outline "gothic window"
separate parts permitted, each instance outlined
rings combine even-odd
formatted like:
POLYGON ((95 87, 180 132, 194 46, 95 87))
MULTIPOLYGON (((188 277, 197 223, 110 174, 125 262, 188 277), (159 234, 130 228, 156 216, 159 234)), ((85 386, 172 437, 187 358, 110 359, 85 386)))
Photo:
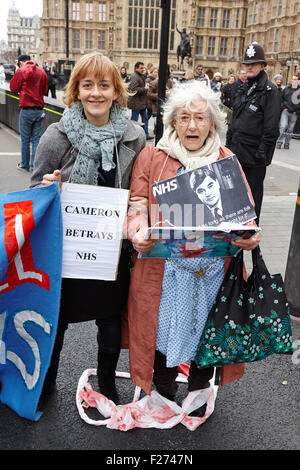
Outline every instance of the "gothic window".
POLYGON ((55 28, 55 47, 57 48, 59 45, 59 29, 57 28, 55 28))
POLYGON ((223 16, 222 27, 227 29, 229 28, 230 20, 230 10, 228 9, 224 9, 223 12, 223 16))
POLYGON ((58 18, 58 0, 54 0, 54 17, 57 18, 58 18))
POLYGON ((244 22, 244 28, 246 28, 247 24, 248 12, 247 8, 245 11, 244 22))
POLYGON ((227 51, 228 39, 226 38, 221 38, 220 43, 220 56, 225 56, 227 55, 227 51))
POLYGON ((75 48, 79 49, 80 47, 80 30, 78 30, 74 29, 72 33, 73 35, 73 48, 75 48))
POLYGON ((203 36, 197 36, 196 39, 196 46, 195 51, 196 55, 202 55, 203 53, 203 36))
POLYGON ((210 22, 210 27, 216 28, 217 24, 217 19, 218 11, 219 10, 211 8, 213 9, 211 9, 210 22))
POLYGON ((98 49, 103 50, 105 49, 106 30, 99 30, 98 33, 98 49))
POLYGON ((85 49, 92 49, 93 47, 93 31, 91 30, 86 30, 85 33, 85 49))
POLYGON ((278 45, 280 30, 278 29, 277 28, 275 32, 274 45, 274 52, 278 52, 278 45))
POLYGON ((72 18, 74 21, 79 20, 80 20, 80 2, 72 2, 72 18))
POLYGON ((170 50, 174 50, 175 48, 175 39, 176 21, 176 0, 172 0, 172 2, 170 14, 171 18, 170 27, 170 39, 169 48, 170 50))
POLYGON ((233 49, 232 56, 235 57, 237 56, 237 38, 234 38, 233 43, 233 49))
POLYGON ((255 2, 254 6, 253 17, 253 24, 256 24, 257 20, 258 6, 258 2, 255 2))
POLYGON ((198 7, 198 14, 197 23, 197 27, 204 27, 205 21, 205 9, 204 7, 200 7, 199 9, 198 7))
MULTIPOLYGON (((128 19, 128 48, 149 49, 159 49, 160 8, 161 4, 160 0, 129 0, 128 19)), ((172 0, 171 6, 170 29, 170 49, 174 49, 175 12, 176 6, 176 0, 172 0)))
POLYGON ((209 37, 208 40, 208 55, 214 55, 215 53, 215 37, 209 37))
POLYGON ((106 20, 106 3, 100 2, 99 5, 99 21, 101 22, 105 22, 106 20))
POLYGON ((93 18, 93 3, 91 2, 86 2, 86 21, 92 20, 93 18))
POLYGON ((239 21, 240 15, 240 11, 241 10, 237 9, 236 16, 236 25, 235 23, 236 28, 239 28, 239 21))

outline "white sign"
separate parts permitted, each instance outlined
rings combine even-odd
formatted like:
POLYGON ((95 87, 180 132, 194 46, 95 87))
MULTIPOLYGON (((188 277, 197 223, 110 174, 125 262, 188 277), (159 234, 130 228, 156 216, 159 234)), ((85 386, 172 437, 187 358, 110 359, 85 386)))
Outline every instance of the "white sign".
POLYGON ((127 211, 129 195, 129 190, 89 185, 69 183, 62 183, 61 198, 63 221, 63 258, 62 277, 69 278, 116 280, 123 233, 123 227, 127 211))

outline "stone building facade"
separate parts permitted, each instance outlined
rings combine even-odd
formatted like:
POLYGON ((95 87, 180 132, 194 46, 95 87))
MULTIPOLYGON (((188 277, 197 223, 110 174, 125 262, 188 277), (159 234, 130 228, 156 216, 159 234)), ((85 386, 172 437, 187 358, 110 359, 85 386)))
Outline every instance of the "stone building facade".
MULTIPOLYGON (((300 13, 298 0, 213 0, 171 0, 169 47, 168 61, 173 71, 178 68, 176 50, 181 38, 179 33, 184 27, 189 35, 192 49, 192 58, 184 62, 185 70, 194 68, 198 63, 202 64, 211 77, 215 71, 220 71, 224 77, 236 72, 240 68, 245 46, 253 40, 261 43, 266 51, 268 62, 268 70, 270 74, 281 72, 285 75, 298 66, 297 61, 300 56, 300 13)), ((160 0, 68 0, 69 20, 69 57, 76 61, 82 55, 94 50, 102 51, 112 59, 118 67, 126 66, 128 73, 132 72, 136 61, 142 60, 148 68, 159 63, 160 35, 162 10, 160 0)), ((43 62, 50 56, 56 61, 66 56, 66 15, 65 0, 43 0, 42 36, 43 40, 43 62)))
POLYGON ((223 77, 236 72, 243 55, 245 36, 247 13, 247 0, 215 0, 212 2, 208 0, 202 1, 194 1, 190 2, 192 8, 186 8, 190 14, 188 21, 185 20, 186 26, 190 25, 192 36, 192 45, 194 53, 194 65, 201 63, 210 77, 217 71, 221 72, 223 77))
POLYGON ((292 74, 300 72, 300 0, 248 0, 248 15, 246 33, 246 42, 249 43, 256 41, 263 45, 268 63, 267 72, 271 78, 277 73, 283 73, 285 83, 289 83, 292 74))
MULTIPOLYGON (((129 71, 133 70, 135 62, 142 59, 149 66, 158 63, 159 57, 161 13, 160 0, 78 0, 74 1, 69 0, 69 57, 76 61, 82 55, 95 50, 101 51, 107 55, 119 66, 126 65, 129 71)), ((50 57, 55 60, 66 56, 66 29, 65 0, 43 0, 42 32, 44 40, 44 50, 43 59, 50 57)), ((171 0, 170 57, 176 63, 175 32, 176 4, 182 0, 171 0)))
POLYGON ((40 33, 41 25, 41 18, 37 15, 30 17, 21 17, 18 9, 13 5, 9 10, 7 19, 8 51, 14 54, 16 59, 19 51, 24 54, 29 54, 34 61, 40 62, 40 53, 41 37, 40 33))

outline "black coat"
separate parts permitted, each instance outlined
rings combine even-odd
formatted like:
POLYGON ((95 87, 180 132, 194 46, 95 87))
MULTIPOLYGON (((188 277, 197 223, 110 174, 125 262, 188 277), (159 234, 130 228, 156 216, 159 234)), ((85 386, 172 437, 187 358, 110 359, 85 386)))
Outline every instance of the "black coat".
POLYGON ((222 103, 230 109, 232 109, 233 105, 234 91, 234 83, 226 83, 223 87, 221 91, 221 99, 222 103))
POLYGON ((145 87, 145 80, 144 76, 137 72, 134 72, 131 76, 130 81, 128 87, 128 91, 130 94, 127 105, 128 108, 134 110, 142 110, 146 109, 147 105, 147 90, 145 87))
POLYGON ((287 109, 289 113, 295 113, 300 116, 300 104, 298 100, 299 99, 294 100, 294 103, 292 99, 293 94, 297 91, 297 93, 300 99, 300 86, 298 86, 295 90, 290 86, 286 86, 282 92, 282 109, 287 109))
POLYGON ((46 64, 43 68, 47 74, 48 80, 48 87, 54 87, 57 83, 58 74, 57 71, 56 67, 53 65, 49 66, 51 65, 46 64), (51 72, 54 72, 54 75, 51 74, 51 72))
POLYGON ((233 113, 228 128, 226 139, 226 146, 234 152, 243 167, 264 167, 271 163, 277 139, 279 135, 279 124, 281 105, 281 96, 275 85, 268 80, 266 73, 263 70, 254 80, 246 81, 243 85, 239 87, 233 106, 233 113))
POLYGON ((233 108, 234 100, 240 88, 244 83, 243 81, 238 78, 238 79, 234 80, 236 81, 232 84, 231 91, 231 102, 233 108))

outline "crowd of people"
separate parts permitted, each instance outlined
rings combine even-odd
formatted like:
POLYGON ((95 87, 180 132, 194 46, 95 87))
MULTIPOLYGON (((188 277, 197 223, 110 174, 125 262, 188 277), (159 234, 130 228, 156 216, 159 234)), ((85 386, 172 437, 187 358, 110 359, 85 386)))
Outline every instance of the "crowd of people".
MULTIPOLYGON (((164 133, 156 146, 146 144, 152 137, 149 132, 148 119, 157 115, 158 67, 153 67, 148 73, 143 61, 136 62, 133 73, 129 76, 125 67, 118 71, 114 64, 101 53, 93 52, 82 57, 74 67, 64 95, 65 110, 60 121, 48 127, 33 150, 31 160, 23 148, 29 143, 22 134, 22 161, 20 167, 26 169, 33 168, 30 187, 68 181, 77 183, 131 189, 127 221, 127 239, 123 240, 117 281, 63 279, 59 323, 51 362, 44 385, 42 397, 46 397, 55 390, 56 377, 66 329, 69 323, 96 320, 98 347, 97 373, 100 392, 117 404, 120 400, 115 381, 115 374, 121 347, 129 347, 131 380, 149 395, 153 385, 161 395, 172 401, 176 400, 178 365, 190 361, 188 393, 208 388, 214 373, 213 368, 197 369, 194 358, 204 325, 222 282, 230 259, 198 257, 173 261, 137 258, 137 254, 142 254, 154 246, 155 242, 144 238, 148 227, 157 223, 158 207, 151 190, 152 184, 201 167, 233 154, 237 156, 250 198, 255 206, 257 218, 252 224, 258 225, 263 195, 263 185, 267 166, 271 163, 275 147, 281 143, 287 127, 300 112, 300 105, 290 104, 294 92, 299 89, 299 78, 293 76, 291 85, 279 90, 280 85, 269 80, 265 71, 266 61, 263 49, 259 44, 250 44, 245 52, 242 69, 225 84, 220 73, 216 72, 211 82, 202 65, 197 65, 192 75, 176 83, 166 71, 166 100, 163 106, 164 133), (225 129, 225 116, 219 98, 233 112, 228 127, 225 146, 221 144, 220 131, 225 129), (140 116, 143 126, 136 124, 140 116), (128 321, 120 321, 126 313, 128 321), (204 273, 200 278, 195 275, 200 271, 204 273), (126 166, 120 164, 126 159, 126 166)), ((25 119, 30 120, 41 128, 43 100, 49 89, 49 77, 54 77, 56 72, 48 60, 46 71, 38 67, 27 57, 20 57, 21 66, 11 81, 11 90, 20 94, 20 130, 24 128, 25 119), (34 76, 35 90, 40 92, 38 99, 28 97, 22 83, 30 87, 34 76)), ((243 376, 243 367, 239 364, 225 366, 222 375, 224 384, 243 376)), ((244 250, 252 250, 258 246, 260 238, 258 233, 248 239, 231 242, 244 250)), ((207 410, 205 405, 193 413, 202 417, 207 410)))
MULTIPOLYGON (((22 156, 21 161, 18 165, 19 169, 32 172, 33 168, 36 148, 42 133, 42 114, 35 111, 42 111, 44 104, 44 96, 50 96, 56 100, 56 88, 58 81, 58 71, 52 59, 48 58, 43 68, 38 67, 28 56, 23 54, 18 57, 16 72, 10 83, 11 90, 20 94, 20 104, 21 110, 19 123, 22 142, 22 156), (39 84, 42 76, 41 69, 45 72, 43 76, 43 86, 36 87, 32 86, 37 77, 39 84), (33 149, 30 156, 30 140, 33 144, 33 149), (27 77, 32 74, 31 85, 27 77)), ((149 71, 141 60, 134 65, 134 70, 130 75, 124 66, 120 68, 119 73, 128 93, 127 107, 131 112, 131 119, 137 121, 141 118, 147 141, 154 139, 149 130, 149 119, 153 117, 155 134, 158 105, 158 77, 159 71, 157 66, 152 66, 149 71)), ((193 80, 205 84, 213 90, 221 94, 221 101, 227 114, 227 125, 231 115, 238 92, 247 80, 247 74, 245 68, 241 68, 236 75, 232 74, 225 80, 221 72, 215 72, 211 80, 204 70, 203 65, 197 64, 194 70, 187 70, 183 76, 171 76, 169 66, 167 72, 165 94, 167 98, 172 86, 178 82, 182 83, 193 80)), ((294 101, 293 97, 300 87, 300 77, 296 74, 292 76, 290 85, 284 87, 282 75, 278 74, 273 77, 273 82, 281 95, 281 106, 280 131, 276 147, 280 148, 289 149, 290 142, 297 119, 300 114, 300 106, 299 99, 294 101)), ((5 77, 3 67, 0 63, 0 81, 5 77)))

